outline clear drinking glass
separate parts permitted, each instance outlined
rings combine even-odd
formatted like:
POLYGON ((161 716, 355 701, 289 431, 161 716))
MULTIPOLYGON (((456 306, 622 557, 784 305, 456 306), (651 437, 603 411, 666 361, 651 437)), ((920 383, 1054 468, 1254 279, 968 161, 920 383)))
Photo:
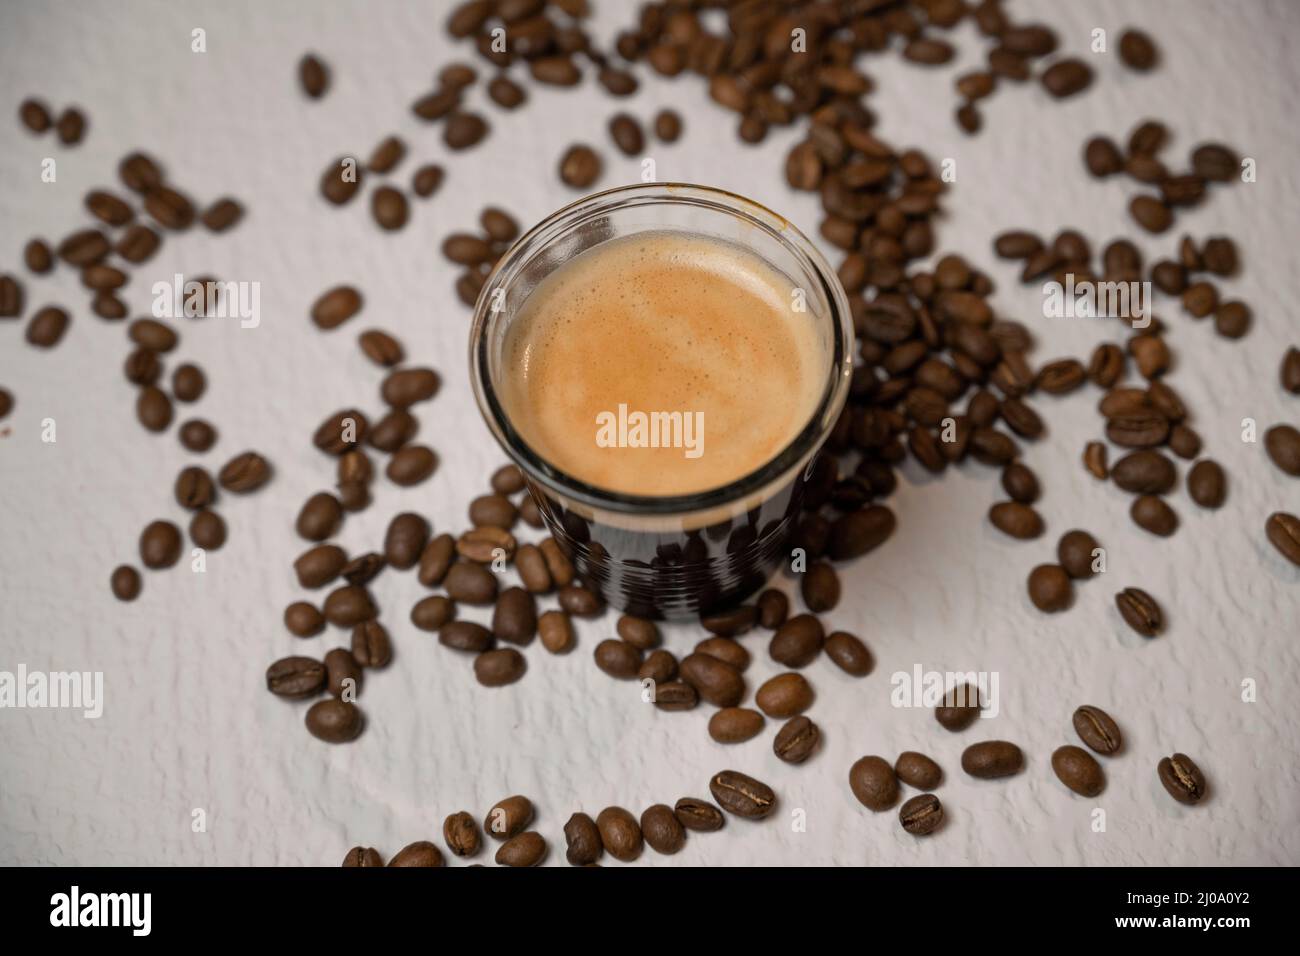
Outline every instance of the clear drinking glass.
POLYGON ((583 198, 555 212, 514 242, 488 278, 476 304, 470 341, 471 374, 477 402, 495 438, 523 474, 552 535, 571 558, 583 582, 615 606, 637 616, 678 618, 712 613, 740 600, 763 585, 780 561, 799 514, 803 491, 815 458, 844 406, 851 378, 853 330, 847 299, 834 271, 808 239, 785 219, 749 199, 720 190, 691 184, 655 183, 617 188, 583 198), (820 400, 807 424, 781 452, 759 468, 722 487, 687 495, 654 496, 625 494, 594 487, 558 469, 535 452, 513 427, 499 399, 499 384, 512 372, 503 359, 504 338, 523 302, 545 277, 585 250, 609 240, 647 231, 672 231, 724 240, 744 247, 783 274, 806 295, 806 319, 814 325, 830 369, 820 400))

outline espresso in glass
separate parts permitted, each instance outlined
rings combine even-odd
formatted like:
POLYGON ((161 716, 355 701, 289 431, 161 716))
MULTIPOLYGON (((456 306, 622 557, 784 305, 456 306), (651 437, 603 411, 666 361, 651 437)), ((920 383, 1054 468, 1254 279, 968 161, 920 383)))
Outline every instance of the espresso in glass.
POLYGON ((756 590, 783 558, 814 457, 843 405, 849 379, 851 331, 843 291, 817 251, 785 221, 747 199, 703 187, 655 184, 597 194, 562 210, 522 237, 489 278, 477 306, 470 357, 476 392, 491 429, 521 470, 553 536, 569 554, 585 584, 617 607, 644 617, 681 617, 714 612, 756 590))

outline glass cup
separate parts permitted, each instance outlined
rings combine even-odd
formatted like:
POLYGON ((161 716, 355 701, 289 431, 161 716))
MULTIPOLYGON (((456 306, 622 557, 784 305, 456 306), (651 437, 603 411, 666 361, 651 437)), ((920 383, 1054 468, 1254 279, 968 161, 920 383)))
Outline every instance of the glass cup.
POLYGON ((686 184, 652 182, 595 193, 560 209, 520 237, 499 261, 477 299, 470 340, 471 375, 478 405, 497 441, 521 471, 551 534, 570 558, 584 584, 627 613, 650 618, 683 618, 711 614, 739 601, 763 585, 780 562, 800 512, 803 493, 817 455, 845 405, 852 371, 853 328, 846 295, 834 271, 807 238, 786 220, 751 200, 718 189, 686 184), (513 427, 499 398, 500 384, 512 371, 502 357, 506 334, 525 300, 543 279, 579 254, 603 242, 646 231, 675 232, 730 241, 755 254, 804 292, 807 320, 815 324, 818 341, 828 359, 826 383, 812 417, 781 452, 760 467, 722 487, 692 494, 656 496, 625 494, 589 485, 544 460, 513 427))

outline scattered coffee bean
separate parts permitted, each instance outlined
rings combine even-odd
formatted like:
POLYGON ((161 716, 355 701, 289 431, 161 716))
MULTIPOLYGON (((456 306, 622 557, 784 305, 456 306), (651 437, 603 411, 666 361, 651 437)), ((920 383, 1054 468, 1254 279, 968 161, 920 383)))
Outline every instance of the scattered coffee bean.
POLYGON ((296 636, 305 638, 315 636, 323 631, 326 622, 324 617, 318 609, 310 603, 300 601, 289 604, 284 613, 284 622, 288 630, 296 636))
POLYGON ((682 119, 678 113, 670 109, 664 109, 657 113, 654 120, 654 129, 656 137, 665 143, 672 143, 677 141, 680 137, 683 127, 682 119))
POLYGON ((611 138, 620 151, 627 156, 634 157, 640 154, 644 148, 644 135, 640 125, 635 118, 626 113, 618 113, 610 120, 609 127, 611 138))
POLYGON ((1023 753, 1017 745, 1006 741, 992 740, 971 745, 963 751, 961 762, 963 770, 969 775, 984 779, 1000 778, 1018 773, 1023 768, 1023 753))
POLYGON ((113 595, 119 600, 125 602, 134 601, 140 594, 142 587, 142 580, 140 574, 134 567, 127 565, 121 565, 114 569, 110 578, 110 585, 113 595))
POLYGON ((1189 495, 1195 503, 1204 508, 1219 508, 1226 500, 1226 476, 1221 466, 1212 459, 1202 459, 1191 468, 1187 476, 1187 486, 1189 495))
POLYGON ((832 566, 824 561, 817 561, 810 565, 801 579, 801 593, 806 606, 815 613, 821 613, 834 609, 839 603, 841 588, 838 576, 832 566))
POLYGON ((769 645, 769 653, 774 660, 787 666, 797 668, 805 666, 813 661, 821 651, 824 643, 824 631, 820 621, 813 614, 802 614, 790 619, 777 630, 769 645))
POLYGON ((310 53, 303 56, 299 63, 299 79, 303 90, 310 99, 319 99, 328 89, 330 77, 329 68, 315 55, 310 53))
POLYGON ((1097 572, 1094 562, 1098 559, 1100 547, 1094 537, 1086 531, 1075 529, 1064 534, 1058 543, 1057 556, 1061 566, 1072 579, 1081 580, 1093 577, 1097 572))
POLYGON ((169 521, 157 520, 147 525, 141 535, 139 543, 139 551, 142 563, 147 569, 156 570, 174 566, 180 558, 183 541, 179 528, 169 521))
POLYGON ((600 177, 602 165, 600 158, 591 148, 584 145, 570 146, 561 159, 559 167, 560 178, 565 184, 577 189, 587 189, 600 177))
POLYGON ((395 484, 405 487, 413 486, 427 479, 437 467, 437 457, 431 449, 421 445, 406 445, 394 454, 386 467, 385 474, 395 484))
POLYGON ((356 846, 349 850, 341 866, 345 868, 372 867, 376 868, 384 866, 383 859, 375 849, 356 846))
POLYGON ((725 770, 715 775, 710 782, 710 790, 714 798, 723 809, 732 814, 750 819, 760 819, 769 815, 776 807, 776 795, 766 784, 737 771, 725 770))
POLYGON ((445 864, 440 850, 432 843, 428 841, 415 841, 402 849, 387 863, 388 867, 438 868, 445 864))
POLYGON ((776 756, 787 763, 798 764, 808 759, 817 748, 820 740, 820 728, 806 716, 800 715, 788 720, 778 732, 774 739, 773 750, 776 756))
POLYGON ((1279 374, 1281 384, 1284 390, 1292 394, 1300 395, 1300 348, 1292 347, 1285 353, 1279 374))
POLYGON ((327 699, 315 703, 307 712, 305 722, 310 733, 319 739, 329 743, 340 743, 353 740, 361 733, 364 721, 361 711, 352 703, 335 699, 327 699))
POLYGON ((1028 505, 1014 501, 995 503, 991 508, 989 514, 990 522, 1005 534, 1022 540, 1035 538, 1041 535, 1044 529, 1043 521, 1036 511, 1028 505))
POLYGON ((326 688, 332 696, 342 699, 354 699, 359 692, 362 681, 362 670, 349 649, 340 647, 331 649, 325 656, 324 662, 327 675, 326 688))
POLYGON ((660 854, 671 855, 681 850, 686 840, 686 831, 674 813, 673 809, 664 804, 655 804, 643 811, 640 820, 640 827, 645 843, 660 854))
POLYGON ((21 103, 19 109, 19 119, 32 133, 39 134, 46 132, 51 126, 53 121, 45 104, 38 100, 30 98, 21 103))
POLYGON ((572 866, 583 866, 594 864, 604 852, 600 831, 593 819, 586 813, 579 812, 573 814, 565 824, 564 829, 566 844, 566 859, 572 866))
POLYGON ((938 764, 929 757, 914 751, 906 751, 899 756, 894 766, 895 773, 902 782, 922 790, 933 790, 942 782, 943 773, 938 764))
POLYGON ((357 664, 364 668, 384 668, 391 662, 392 653, 391 642, 386 629, 376 620, 362 621, 353 628, 351 636, 351 652, 357 664))
POLYGON ((1095 797, 1105 789, 1105 776, 1099 763, 1085 749, 1072 745, 1065 745, 1054 751, 1051 758, 1051 765, 1057 777, 1067 788, 1085 797, 1095 797))
POLYGON ((55 126, 56 132, 61 143, 68 146, 74 145, 80 142, 83 137, 87 121, 83 113, 74 107, 69 107, 60 115, 55 126))
POLYGON ((1129 68, 1139 72, 1147 72, 1156 65, 1158 58, 1157 48, 1149 35, 1142 31, 1134 29, 1128 29, 1121 34, 1118 47, 1121 60, 1129 68))
POLYGON ((297 656, 291 656, 279 660, 270 665, 266 672, 266 682, 268 690, 275 695, 291 699, 307 699, 320 693, 325 688, 326 674, 324 665, 319 661, 312 658, 297 656))
POLYGON ((1073 589, 1070 577, 1060 565, 1044 564, 1034 568, 1028 579, 1028 593, 1033 604, 1042 612, 1051 613, 1062 611, 1069 607, 1073 598, 1073 589))
POLYGON ((1072 717, 1073 726, 1082 741, 1094 752, 1109 756, 1116 754, 1122 748, 1122 736, 1118 726, 1111 716, 1099 708, 1091 705, 1085 705, 1076 709, 1072 717))
POLYGON ((739 743, 751 739, 761 733, 765 724, 764 716, 756 710, 737 707, 724 707, 715 712, 708 722, 708 731, 711 738, 717 742, 725 744, 739 743))
POLYGON ((433 195, 439 188, 444 178, 444 171, 442 167, 436 164, 426 164, 417 169, 412 180, 412 190, 415 195, 421 198, 427 198, 433 195))
POLYGON ((1285 512, 1274 512, 1266 521, 1265 529, 1267 538, 1281 554, 1294 564, 1300 566, 1300 518, 1285 512))
POLYGON ((921 794, 906 801, 899 810, 900 824, 906 832, 918 836, 923 836, 934 832, 943 823, 943 808, 938 798, 932 794, 921 794))
POLYGON ((474 665, 475 675, 480 684, 489 687, 504 686, 518 681, 523 675, 526 669, 526 661, 520 653, 512 648, 500 648, 482 652, 475 658, 474 665))
POLYGON ((1162 537, 1167 537, 1176 532, 1179 523, 1177 514, 1164 499, 1153 495, 1142 495, 1134 499, 1130 511, 1133 521, 1145 530, 1162 537))
POLYGON ((1163 630, 1164 624, 1163 614, 1158 604, 1147 592, 1130 587, 1116 594, 1115 599, 1116 605, 1125 622, 1137 633, 1148 638, 1155 637, 1163 630))
POLYGON ((898 779, 894 769, 884 758, 872 755, 860 758, 852 766, 849 772, 849 781, 851 790, 858 801, 869 809, 878 812, 891 808, 897 801, 899 793, 898 779))
MULTIPOLYGON (((35 313, 29 321, 25 333, 26 341, 31 345, 42 348, 52 348, 60 342, 70 322, 68 313, 59 307, 47 306, 35 313)), ((19 298, 19 308, 22 303, 19 298)))
POLYGON ((1204 799, 1207 789, 1205 779, 1200 769, 1189 757, 1181 753, 1175 753, 1170 757, 1161 758, 1157 770, 1160 781, 1168 793, 1178 802, 1189 805, 1194 805, 1204 799))
POLYGON ((1275 465, 1288 475, 1300 477, 1300 431, 1288 424, 1279 424, 1268 429, 1264 436, 1264 442, 1267 453, 1275 465))
POLYGON ((250 493, 262 487, 271 478, 271 465, 257 452, 246 451, 229 460, 218 473, 218 482, 223 489, 236 494, 250 493))
POLYGON ((953 732, 962 730, 969 726, 979 717, 982 704, 977 686, 968 684, 959 684, 947 690, 942 703, 935 708, 935 719, 946 729, 953 732))

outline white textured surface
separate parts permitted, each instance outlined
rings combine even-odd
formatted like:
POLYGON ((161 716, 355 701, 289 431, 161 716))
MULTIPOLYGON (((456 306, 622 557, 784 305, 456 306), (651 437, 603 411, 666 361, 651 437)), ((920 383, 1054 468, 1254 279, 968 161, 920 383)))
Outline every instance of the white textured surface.
MULTIPOLYGON (((1298 571, 1274 554, 1261 533, 1269 511, 1300 508, 1300 487, 1239 438, 1240 419, 1297 420, 1300 406, 1275 384, 1281 352, 1296 339, 1297 132, 1292 110, 1300 75, 1292 46, 1300 16, 1293 3, 1023 3, 1012 9, 1056 25, 1066 50, 1086 56, 1091 28, 1148 25, 1163 47, 1163 68, 1142 78, 1099 56, 1095 88, 1062 106, 1031 85, 1001 91, 985 106, 985 133, 967 140, 952 123, 951 78, 977 55, 933 73, 891 59, 870 58, 881 137, 959 161, 939 241, 992 271, 1000 314, 1025 319, 1040 336, 1039 358, 1084 354, 1117 326, 1033 320, 1039 301, 987 252, 997 230, 1075 225, 1097 242, 1131 231, 1123 210, 1131 185, 1088 180, 1078 158, 1083 139, 1098 129, 1121 135, 1148 114, 1169 119, 1176 163, 1198 139, 1222 139, 1258 159, 1259 183, 1220 188, 1162 241, 1138 240, 1148 255, 1169 254, 1181 232, 1233 234, 1247 266, 1224 290, 1253 305, 1256 328, 1236 345, 1167 308, 1178 363, 1170 381, 1189 399, 1207 450, 1231 472, 1228 506, 1206 513, 1174 494, 1183 527, 1172 540, 1155 540, 1130 524, 1126 496, 1085 476, 1078 453, 1098 429, 1092 389, 1063 400, 1039 399, 1051 435, 1026 453, 1044 483, 1047 536, 1016 543, 989 528, 984 513, 999 492, 996 472, 972 464, 935 482, 910 470, 892 502, 901 528, 887 546, 842 571, 847 595, 831 622, 862 634, 878 659, 874 675, 856 682, 821 659, 808 669, 826 745, 806 766, 785 767, 770 752, 772 732, 728 750, 705 735, 709 709, 664 715, 594 668, 590 652, 614 618, 582 627, 579 651, 559 659, 532 645, 526 679, 505 690, 478 687, 467 662, 406 623, 420 589, 410 574, 384 573, 374 587, 398 650, 393 667, 366 679, 367 732, 353 746, 327 747, 305 734, 301 706, 275 699, 261 686, 265 664, 287 653, 323 654, 341 633, 299 642, 282 630, 281 609, 299 596, 289 564, 303 545, 291 531, 298 503, 333 479, 307 431, 338 406, 378 407, 378 374, 355 347, 356 332, 373 325, 398 333, 413 359, 439 368, 445 387, 422 413, 422 435, 444 459, 434 479, 410 491, 378 483, 376 506, 348 519, 340 543, 356 551, 377 547, 390 514, 419 509, 441 530, 460 531, 466 503, 500 459, 471 401, 464 362, 467 320, 437 246, 494 200, 531 222, 572 198, 553 174, 557 156, 574 139, 598 143, 608 161, 602 187, 639 177, 606 143, 605 120, 618 108, 646 118, 670 103, 687 117, 683 141, 654 151, 660 177, 722 185, 774 206, 810 232, 819 218, 815 197, 789 193, 781 176, 789 130, 754 148, 736 145, 731 118, 705 100, 700 80, 650 80, 618 107, 594 90, 532 92, 530 108, 505 115, 474 90, 495 131, 480 149, 447 159, 438 128, 416 123, 407 108, 455 52, 440 29, 448 3, 132 3, 4 3, 0 20, 0 269, 22 274, 31 308, 58 301, 75 316, 63 345, 48 354, 26 347, 18 322, 0 322, 0 380, 18 399, 0 448, 0 669, 104 670, 108 703, 98 722, 64 711, 0 711, 0 864, 333 864, 356 842, 390 853, 413 839, 439 838, 442 816, 521 791, 535 799, 554 863, 562 862, 562 824, 571 811, 706 795, 710 773, 732 766, 772 783, 783 803, 776 818, 696 838, 670 864, 1300 864, 1298 571), (210 390, 195 410, 222 430, 210 467, 243 448, 263 449, 278 467, 274 483, 255 497, 223 503, 231 539, 200 576, 183 567, 147 577, 143 598, 125 607, 109 596, 108 570, 135 557, 137 531, 155 516, 183 520, 170 486, 185 458, 173 435, 148 436, 133 419, 133 393, 121 378, 124 331, 95 319, 71 269, 29 282, 20 251, 31 234, 56 239, 80 223, 85 189, 116 184, 115 161, 131 147, 153 152, 198 199, 237 195, 250 213, 233 233, 172 238, 126 290, 133 315, 147 312, 150 283, 179 271, 262 282, 263 326, 242 331, 229 322, 185 323, 176 360, 197 359, 209 373, 210 390), (422 161, 446 161, 448 182, 399 235, 380 235, 363 203, 327 209, 314 188, 323 165, 341 152, 365 153, 390 131, 411 145, 400 182, 422 161), (945 767, 946 829, 920 842, 852 800, 845 774, 858 755, 926 751, 945 767), (1002 715, 958 736, 941 730, 928 710, 891 708, 889 674, 914 667, 1000 672, 1002 715), (1049 753, 1073 738, 1069 713, 1086 701, 1111 711, 1129 741, 1098 801, 1072 796, 1051 775, 1049 753), (1090 528, 1110 551, 1109 574, 1080 588, 1072 611, 1049 619, 1029 607, 1023 578, 1075 526, 1090 528), (75 151, 26 135, 13 119, 19 100, 29 94, 86 108, 89 136, 75 151), (1022 743, 1028 769, 1008 782, 973 782, 958 769, 964 745, 995 735, 1022 743), (1169 800, 1153 773, 1157 758, 1178 748, 1195 757, 1211 782, 1212 800, 1191 810, 1169 800), (1127 583, 1150 590, 1170 615, 1168 636, 1145 643, 1120 624, 1110 597, 1127 583), (305 317, 319 291, 347 280, 366 293, 363 315, 332 335, 320 334, 305 317), (335 71, 332 92, 315 105, 300 99, 294 67, 304 49, 318 49, 335 71), (58 157, 58 184, 38 180, 43 156, 58 157), (190 29, 207 29, 208 53, 189 52, 190 29), (58 444, 40 443, 40 421, 57 419, 58 444), (208 832, 191 833, 191 809, 207 810, 208 832), (1090 831, 1093 807, 1107 810, 1107 833, 1090 831), (1240 701, 1243 679, 1258 681, 1258 703, 1240 701), (806 833, 790 827, 792 809, 806 809, 806 833)), ((750 687, 775 671, 755 634, 750 687)), ((628 14, 607 3, 598 27, 607 37, 628 14)), ((682 627, 668 636, 679 652, 698 638, 682 627)))

